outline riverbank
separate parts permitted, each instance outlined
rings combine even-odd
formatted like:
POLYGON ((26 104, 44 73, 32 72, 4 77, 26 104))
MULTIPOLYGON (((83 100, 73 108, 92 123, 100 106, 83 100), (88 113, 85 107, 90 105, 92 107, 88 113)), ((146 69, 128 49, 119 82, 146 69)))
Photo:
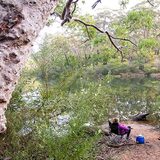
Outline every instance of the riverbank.
POLYGON ((155 160, 159 159, 160 155, 160 141, 159 139, 160 135, 160 131, 155 129, 155 127, 149 124, 137 122, 128 122, 128 126, 129 125, 133 128, 131 134, 131 139, 129 143, 131 145, 127 145, 127 144, 117 148, 109 147, 107 144, 107 140, 106 136, 103 137, 99 143, 99 151, 96 160, 155 160), (139 134, 143 135, 145 138, 145 144, 136 144, 135 141, 137 135, 139 135, 139 134))

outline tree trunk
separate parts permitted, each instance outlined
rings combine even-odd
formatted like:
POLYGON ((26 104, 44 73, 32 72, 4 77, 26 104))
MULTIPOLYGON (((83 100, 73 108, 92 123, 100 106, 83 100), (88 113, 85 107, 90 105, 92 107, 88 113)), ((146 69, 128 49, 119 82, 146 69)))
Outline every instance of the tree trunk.
POLYGON ((43 27, 45 25, 50 12, 56 5, 57 0, 0 0, 0 134, 6 130, 6 124, 5 111, 9 102, 12 93, 18 80, 21 70, 25 63, 30 52, 33 40, 36 38, 39 32, 43 27))

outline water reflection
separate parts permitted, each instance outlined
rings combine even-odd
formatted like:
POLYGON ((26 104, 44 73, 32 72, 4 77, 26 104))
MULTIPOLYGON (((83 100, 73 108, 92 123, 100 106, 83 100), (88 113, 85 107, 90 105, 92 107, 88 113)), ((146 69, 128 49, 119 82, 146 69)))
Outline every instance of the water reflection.
MULTIPOLYGON (((130 80, 132 81, 126 80, 114 79, 109 83, 105 84, 105 88, 110 87, 110 91, 107 92, 109 98, 110 106, 110 112, 113 114, 118 112, 120 118, 124 120, 127 120, 132 116, 138 113, 144 113, 148 112, 156 118, 160 120, 160 83, 159 81, 147 80, 138 80, 140 81, 134 80, 136 81, 130 80)), ((50 127, 48 130, 59 136, 61 136, 68 133, 69 122, 74 118, 74 114, 73 112, 69 112, 67 113, 61 113, 57 115, 51 113, 50 120, 49 118, 50 127)), ((26 106, 33 109, 39 107, 39 102, 41 98, 40 92, 37 90, 23 94, 23 99, 27 105, 26 106)), ((20 134, 24 135, 30 133, 31 129, 29 125, 25 124, 25 126, 21 129, 20 134)), ((89 122, 85 124, 83 125, 88 125, 89 123, 89 122)))

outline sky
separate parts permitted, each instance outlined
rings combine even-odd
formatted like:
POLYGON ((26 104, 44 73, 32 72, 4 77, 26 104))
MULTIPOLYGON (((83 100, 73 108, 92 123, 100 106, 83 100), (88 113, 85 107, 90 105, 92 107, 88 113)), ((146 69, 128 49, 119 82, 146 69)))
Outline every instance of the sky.
MULTIPOLYGON (((92 10, 91 8, 92 4, 97 0, 86 0, 85 4, 83 6, 81 3, 81 5, 83 9, 84 10, 89 13, 93 14, 94 12, 98 12, 97 11, 102 9, 103 8, 115 10, 122 9, 120 5, 120 0, 101 0, 102 3, 99 3, 96 7, 96 9, 92 10)), ((130 8, 139 2, 143 0, 130 0, 130 1, 127 7, 128 9, 130 8)))
MULTIPOLYGON (((82 4, 82 0, 81 0, 77 3, 79 3, 79 8, 83 10, 83 14, 92 14, 94 15, 103 9, 120 10, 122 10, 122 7, 120 5, 120 0, 101 0, 102 3, 98 3, 98 4, 95 9, 92 9, 91 7, 96 0, 85 0, 85 4, 82 4)), ((65 30, 64 27, 61 27, 60 22, 57 21, 48 27, 46 26, 42 29, 39 35, 35 41, 34 44, 33 48, 33 52, 37 52, 39 49, 40 44, 42 44, 44 39, 47 34, 51 34, 55 35, 56 34, 60 34, 64 33, 65 30)), ((139 2, 143 1, 141 0, 130 0, 129 4, 128 4, 126 9, 123 9, 123 11, 127 11, 139 2)))

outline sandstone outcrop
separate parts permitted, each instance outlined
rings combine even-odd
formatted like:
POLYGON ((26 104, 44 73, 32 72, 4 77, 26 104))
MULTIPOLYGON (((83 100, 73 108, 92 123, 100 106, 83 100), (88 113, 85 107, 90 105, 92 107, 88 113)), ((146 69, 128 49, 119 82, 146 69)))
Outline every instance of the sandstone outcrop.
POLYGON ((57 0, 0 0, 0 134, 6 130, 6 123, 5 112, 13 91, 20 75, 21 70, 25 63, 29 55, 33 40, 36 38, 39 32, 43 27, 45 25, 50 12, 56 5, 57 0))

